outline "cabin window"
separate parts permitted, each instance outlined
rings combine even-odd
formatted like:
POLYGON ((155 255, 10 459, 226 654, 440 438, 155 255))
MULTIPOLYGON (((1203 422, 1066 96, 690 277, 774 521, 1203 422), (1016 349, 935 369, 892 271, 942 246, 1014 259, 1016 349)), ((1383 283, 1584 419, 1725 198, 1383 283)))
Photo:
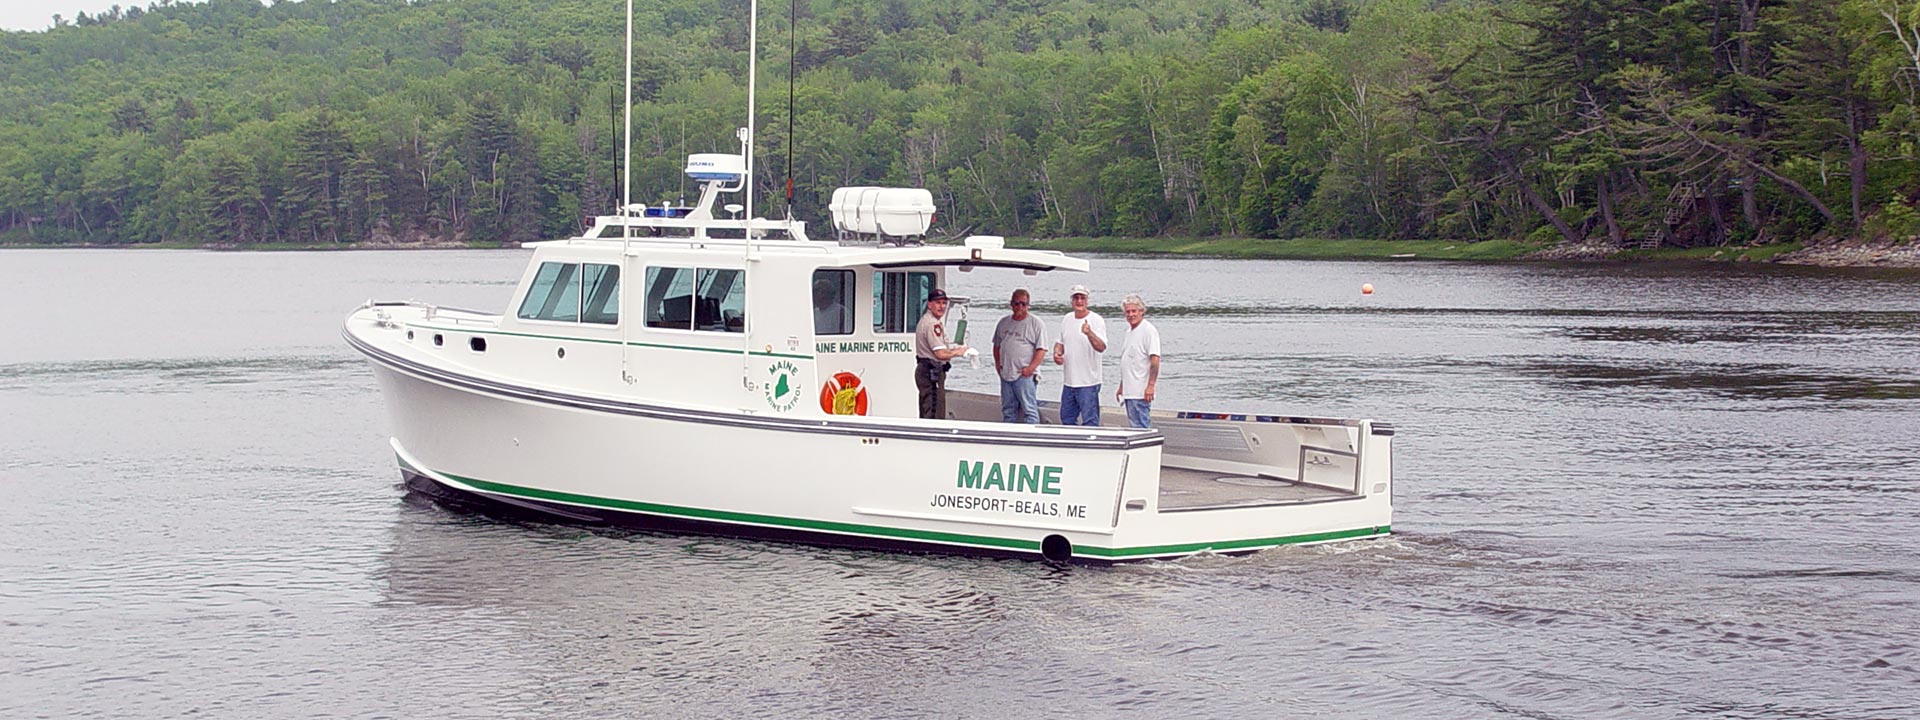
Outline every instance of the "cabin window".
POLYGON ((566 322, 584 322, 602 324, 618 324, 618 266, 601 264, 555 263, 550 262, 541 265, 518 311, 518 317, 525 319, 566 322))
POLYGON ((934 272, 908 272, 880 271, 875 273, 875 280, 873 288, 873 330, 879 333, 901 333, 912 332, 918 320, 925 310, 925 300, 934 285, 934 272))
POLYGON ((812 295, 816 335, 838 335, 851 334, 853 330, 852 310, 856 278, 851 270, 816 270, 812 278, 812 295))
POLYGON ((736 269, 684 268, 651 267, 647 269, 646 325, 654 328, 727 332, 743 332, 745 301, 744 272, 736 269))
POLYGON ((619 323, 619 267, 614 265, 596 264, 584 264, 581 276, 582 322, 612 325, 619 323))
POLYGON ((745 293, 743 271, 734 269, 701 269, 698 276, 699 300, 695 312, 695 329, 705 331, 744 332, 744 320, 745 293))
POLYGON ((684 268, 649 267, 646 274, 646 326, 656 328, 691 330, 693 321, 693 270, 684 268))
POLYGON ((541 265, 519 309, 518 316, 523 319, 575 322, 579 319, 580 305, 579 301, 578 264, 549 262, 541 265))

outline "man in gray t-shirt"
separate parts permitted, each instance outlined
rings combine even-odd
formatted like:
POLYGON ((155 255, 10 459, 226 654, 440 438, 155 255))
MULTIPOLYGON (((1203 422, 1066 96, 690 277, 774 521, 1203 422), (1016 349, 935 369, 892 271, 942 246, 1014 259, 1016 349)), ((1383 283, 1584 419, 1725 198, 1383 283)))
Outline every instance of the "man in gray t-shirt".
POLYGON ((1026 289, 1018 289, 1013 293, 1010 303, 1011 315, 1000 320, 993 333, 993 349, 995 366, 999 374, 1003 421, 1036 424, 1040 421, 1037 394, 1037 371, 1044 357, 1044 323, 1029 313, 1030 295, 1026 289))

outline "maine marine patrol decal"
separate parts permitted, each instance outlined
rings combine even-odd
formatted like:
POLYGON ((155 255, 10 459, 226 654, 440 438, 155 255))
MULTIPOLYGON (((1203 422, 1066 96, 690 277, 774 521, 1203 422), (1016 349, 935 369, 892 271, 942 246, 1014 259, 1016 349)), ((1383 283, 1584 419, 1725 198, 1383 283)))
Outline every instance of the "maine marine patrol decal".
POLYGON ((787 360, 778 360, 769 367, 770 379, 765 385, 765 397, 768 404, 777 412, 785 413, 793 409, 797 404, 801 396, 800 378, 797 366, 787 360))

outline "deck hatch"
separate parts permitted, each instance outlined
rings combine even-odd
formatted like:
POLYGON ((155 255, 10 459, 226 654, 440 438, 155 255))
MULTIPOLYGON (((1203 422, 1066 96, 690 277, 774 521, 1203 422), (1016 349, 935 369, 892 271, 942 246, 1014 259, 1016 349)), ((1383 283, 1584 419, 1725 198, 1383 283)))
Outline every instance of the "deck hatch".
POLYGON ((1245 435, 1238 427, 1228 426, 1202 426, 1166 424, 1159 427, 1169 448, 1180 450, 1190 449, 1233 452, 1249 452, 1251 449, 1245 435))

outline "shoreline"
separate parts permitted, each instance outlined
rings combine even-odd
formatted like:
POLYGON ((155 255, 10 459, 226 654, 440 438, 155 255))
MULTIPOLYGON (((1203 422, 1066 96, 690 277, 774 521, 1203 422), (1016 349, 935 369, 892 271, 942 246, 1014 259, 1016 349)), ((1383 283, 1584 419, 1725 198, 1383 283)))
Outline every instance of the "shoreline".
MULTIPOLYGON (((1573 246, 1500 240, 1478 242, 1427 240, 1194 238, 1013 238, 1007 238, 1007 247, 1065 252, 1240 259, 1464 261, 1468 262, 1757 263, 1842 268, 1879 268, 1920 269, 1920 241, 1900 242, 1843 241, 1814 244, 1786 243, 1746 247, 1738 246, 1686 248, 1625 249, 1599 244, 1573 246)), ((407 243, 267 243, 243 245, 228 243, 66 244, 0 244, 0 249, 136 249, 201 250, 221 252, 259 252, 519 249, 518 243, 447 241, 407 243)))
POLYGON ((1472 243, 1463 241, 1315 239, 1010 238, 1008 247, 1076 252, 1256 259, 1328 260, 1407 260, 1496 262, 1719 263, 1748 263, 1832 267, 1920 269, 1920 242, 1893 243, 1849 241, 1814 244, 1784 243, 1754 246, 1642 249, 1624 249, 1609 245, 1532 244, 1504 239, 1472 243))

